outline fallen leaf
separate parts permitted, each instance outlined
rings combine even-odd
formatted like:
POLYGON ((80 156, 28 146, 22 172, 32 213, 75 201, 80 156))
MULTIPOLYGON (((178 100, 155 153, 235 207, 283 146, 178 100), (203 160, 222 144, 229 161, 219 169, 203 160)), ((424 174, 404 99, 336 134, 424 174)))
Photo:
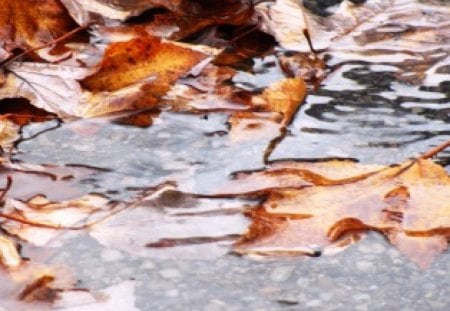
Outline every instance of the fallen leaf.
POLYGON ((64 291, 54 305, 58 310, 67 311, 90 311, 94 310, 111 311, 121 310, 134 311, 141 311, 136 307, 135 288, 135 281, 126 281, 115 285, 114 285, 102 290, 89 292, 80 290, 64 291))
POLYGON ((5 86, 0 91, 0 98, 6 98, 23 97, 28 99, 33 105, 64 118, 77 117, 93 117, 123 111, 140 109, 155 106, 161 96, 165 94, 176 80, 188 72, 196 65, 209 57, 204 53, 171 43, 162 42, 157 38, 149 36, 143 36, 126 42, 113 43, 107 49, 99 69, 46 64, 42 63, 28 63, 14 64, 10 66, 5 86), (80 80, 82 85, 88 88, 88 91, 82 88, 80 80))
MULTIPOLYGON (((55 0, 16 1, 0 0, 0 36, 1 48, 5 49, 8 53, 17 48, 25 50, 47 44, 64 35, 77 27, 75 23, 70 17, 64 6, 61 5, 59 1, 55 0)), ((42 49, 37 52, 42 58, 51 57, 48 53, 53 47, 46 49, 42 49)))
POLYGON ((172 10, 177 10, 179 6, 184 0, 139 0, 135 1, 121 0, 93 0, 89 1, 77 0, 60 0, 67 8, 73 18, 81 25, 85 25, 93 20, 93 15, 98 15, 109 19, 124 20, 130 17, 138 15, 147 10, 153 8, 163 7, 172 10))
POLYGON ((20 138, 19 132, 20 128, 20 126, 16 124, 7 117, 3 116, 0 116, 0 146, 2 150, 6 150, 10 149, 13 145, 14 142, 20 138))
MULTIPOLYGON (((319 248, 326 253, 329 249, 348 245, 353 233, 370 230, 381 232, 408 257, 422 267, 427 267, 435 257, 447 248, 447 239, 450 233, 450 177, 444 169, 430 160, 419 158, 396 166, 384 168, 376 172, 366 173, 348 178, 331 180, 326 176, 327 170, 320 172, 325 175, 315 173, 313 164, 309 170, 294 170, 287 168, 279 168, 274 171, 258 172, 256 178, 261 177, 267 180, 259 184, 268 197, 257 210, 248 212, 254 221, 247 234, 235 247, 236 251, 242 253, 283 253, 296 252, 314 255, 319 248), (268 176, 284 183, 275 187, 267 181, 268 176)), ((326 164, 330 167, 336 163, 326 164)))
POLYGON ((142 36, 126 42, 122 42, 111 45, 107 48, 102 62, 98 71, 82 80, 82 85, 92 92, 107 91, 114 91, 140 81, 145 78, 154 75, 155 79, 152 86, 152 91, 161 95, 167 92, 171 84, 183 75, 190 71, 192 67, 208 57, 205 54, 184 48, 171 43, 161 42, 160 38, 149 36, 142 36))
MULTIPOLYGON (((277 0, 276 2, 262 3, 257 6, 256 10, 262 17, 261 29, 273 35, 285 49, 301 52, 312 52, 307 39, 309 35, 314 49, 321 52, 332 56, 328 63, 336 68, 338 64, 350 61, 361 61, 399 65, 401 71, 395 74, 404 81, 410 83, 418 83, 424 80, 429 69, 449 55, 450 29, 450 23, 448 19, 450 8, 446 6, 423 5, 414 0, 384 0, 380 1, 370 0, 362 4, 354 4, 349 1, 343 1, 335 13, 326 18, 314 16, 305 9, 301 3, 295 0, 277 0)), ((302 67, 302 60, 291 58, 287 60, 282 58, 281 62, 290 70, 298 71, 295 67, 302 67)))
POLYGON ((0 308, 7 310, 46 310, 51 309, 53 303, 59 299, 59 295, 65 290, 72 289, 75 282, 66 268, 59 266, 52 267, 38 263, 24 262, 19 266, 7 272, 0 268, 0 280, 2 283, 0 290, 0 308))
POLYGON ((0 236, 0 264, 7 268, 16 268, 22 263, 22 259, 18 252, 17 247, 17 245, 10 239, 5 236, 1 235, 0 236))
POLYGON ((145 257, 178 258, 215 258, 227 253, 233 243, 240 235, 248 224, 234 200, 224 199, 202 199, 179 191, 171 185, 163 185, 155 191, 150 191, 130 207, 115 216, 93 226, 89 230, 89 234, 105 247, 117 249, 131 254, 145 257))
POLYGON ((42 196, 36 196, 27 201, 23 202, 15 199, 7 198, 3 210, 1 217, 8 220, 2 226, 3 230, 24 240, 37 246, 61 246, 63 239, 60 237, 64 234, 69 237, 74 234, 71 230, 79 230, 84 229, 87 224, 93 223, 114 212, 114 208, 108 204, 109 200, 102 196, 98 195, 86 195, 86 196, 72 200, 53 202, 42 196))

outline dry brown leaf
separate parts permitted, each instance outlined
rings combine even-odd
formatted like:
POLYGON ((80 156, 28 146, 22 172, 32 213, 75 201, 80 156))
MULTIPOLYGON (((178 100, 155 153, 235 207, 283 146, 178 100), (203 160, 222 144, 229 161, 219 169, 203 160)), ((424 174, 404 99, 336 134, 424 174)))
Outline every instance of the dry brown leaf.
MULTIPOLYGON (((0 0, 0 39, 1 45, 0 47, 10 52, 16 48, 25 49, 33 48, 49 43, 72 30, 77 26, 71 18, 65 8, 56 0, 11 1, 9 0, 0 0)), ((44 57, 48 50, 40 50, 39 54, 44 57)))
POLYGON ((185 38, 209 26, 226 24, 229 25, 244 25, 250 23, 253 12, 253 6, 251 1, 245 0, 216 0, 203 3, 199 1, 185 1, 181 9, 176 11, 155 15, 152 21, 144 24, 148 32, 152 34, 173 40, 177 40, 185 38))
MULTIPOLYGON (((264 189, 268 194, 267 198, 259 208, 250 212, 253 222, 247 235, 236 246, 237 251, 243 253, 257 253, 298 252, 313 255, 317 249, 324 249, 325 254, 331 247, 340 247, 351 243, 355 232, 374 230, 382 233, 408 257, 422 267, 428 266, 436 256, 447 248, 447 239, 450 234, 450 178, 445 170, 440 166, 427 159, 417 159, 398 166, 384 168, 377 173, 365 174, 330 182, 326 175, 322 176, 314 172, 314 166, 307 172, 303 170, 297 175, 290 170, 278 170, 271 172, 279 182, 285 179, 298 179, 297 185, 294 181, 288 181, 285 189, 276 188, 264 189)), ((262 183, 262 187, 267 187, 267 183, 262 183)))

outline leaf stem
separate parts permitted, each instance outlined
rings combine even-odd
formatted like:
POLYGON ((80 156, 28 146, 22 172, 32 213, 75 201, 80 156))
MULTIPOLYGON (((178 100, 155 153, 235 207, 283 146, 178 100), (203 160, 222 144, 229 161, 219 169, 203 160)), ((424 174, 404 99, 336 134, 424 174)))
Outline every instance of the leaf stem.
POLYGON ((6 61, 4 63, 0 64, 0 68, 2 68, 6 67, 20 58, 35 51, 48 47, 61 42, 79 32, 88 28, 93 23, 88 23, 88 24, 81 26, 78 27, 67 33, 56 39, 49 42, 36 47, 31 48, 22 52, 6 61))
POLYGON ((436 155, 449 147, 450 147, 450 140, 449 140, 440 145, 437 146, 429 150, 420 156, 419 159, 428 159, 433 157, 436 155))

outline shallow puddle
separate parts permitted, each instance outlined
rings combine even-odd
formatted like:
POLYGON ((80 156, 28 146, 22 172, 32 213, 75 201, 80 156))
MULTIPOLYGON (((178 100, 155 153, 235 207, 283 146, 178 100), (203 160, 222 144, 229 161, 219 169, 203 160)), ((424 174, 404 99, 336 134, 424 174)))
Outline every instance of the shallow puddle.
MULTIPOLYGON (((63 181, 53 189, 44 177, 18 177, 39 184, 35 189, 11 188, 14 194, 25 200, 38 192, 50 193, 49 198, 54 200, 69 199, 90 193, 99 193, 112 200, 130 203, 137 199, 138 203, 110 218, 104 224, 79 234, 70 234, 63 247, 37 249, 30 246, 24 246, 24 254, 49 262, 68 264, 75 269, 81 287, 101 289, 127 280, 132 280, 139 308, 143 310, 382 310, 447 310, 450 302, 447 292, 450 256, 448 251, 436 259, 427 271, 422 271, 377 233, 369 233, 365 239, 339 254, 317 258, 281 258, 241 257, 229 254, 232 243, 247 229, 249 222, 243 211, 259 202, 245 198, 213 198, 207 195, 221 191, 235 172, 261 169, 265 168, 264 156, 269 145, 274 147, 268 159, 272 161, 284 159, 310 160, 333 159, 351 159, 370 164, 394 164, 416 156, 450 139, 450 78, 448 45, 446 50, 422 51, 410 59, 392 58, 392 51, 365 54, 348 61, 348 52, 335 53, 328 62, 334 70, 317 89, 312 88, 284 136, 276 123, 267 118, 260 124, 248 124, 270 135, 257 135, 253 131, 234 134, 226 112, 185 113, 166 111, 152 117, 152 125, 147 127, 125 125, 109 119, 78 120, 57 124, 53 121, 28 125, 23 130, 23 140, 11 158, 17 162, 58 165, 75 172, 69 182, 63 181), (428 61, 432 59, 427 73, 410 68, 428 61)), ((234 84, 247 91, 259 90, 284 76, 276 56, 255 59, 252 72, 240 72, 233 80, 234 84)), ((439 154, 436 160, 450 171, 450 149, 439 154)))

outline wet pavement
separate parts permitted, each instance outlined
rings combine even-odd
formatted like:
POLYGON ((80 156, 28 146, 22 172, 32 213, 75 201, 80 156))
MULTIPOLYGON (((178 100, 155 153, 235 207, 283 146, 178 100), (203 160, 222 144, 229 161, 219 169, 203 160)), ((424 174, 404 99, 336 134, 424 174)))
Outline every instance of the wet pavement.
MULTIPOLYGON (((448 310, 450 306, 449 285, 450 255, 448 251, 436 259, 428 270, 421 270, 378 234, 370 233, 364 240, 335 255, 315 258, 285 258, 271 259, 240 257, 226 253, 210 259, 201 248, 193 255, 136 256, 117 248, 107 248, 88 236, 80 236, 56 251, 49 262, 67 264, 74 269, 81 287, 100 289, 129 280, 133 280, 137 309, 144 310, 343 310, 448 310)), ((80 185, 83 192, 107 193, 111 199, 128 199, 135 194, 135 189, 152 187, 167 181, 176 181, 179 188, 189 192, 204 193, 219 187, 231 172, 263 168, 262 154, 271 139, 236 143, 228 136, 227 115, 220 113, 190 114, 163 112, 149 129, 115 124, 104 120, 76 121, 66 123, 20 144, 14 159, 30 163, 73 164, 103 168, 95 176, 84 179, 80 185)), ((407 84, 397 73, 403 69, 400 65, 374 62, 364 63, 355 61, 347 63, 326 80, 320 90, 310 93, 288 130, 288 135, 275 149, 269 160, 292 158, 301 159, 351 158, 365 163, 388 164, 401 162, 449 139, 450 135, 450 78, 433 86, 407 84)), ((24 130, 24 137, 30 136, 56 124, 49 122, 27 126, 24 130)), ((439 154, 438 162, 450 168, 450 150, 439 154)))

